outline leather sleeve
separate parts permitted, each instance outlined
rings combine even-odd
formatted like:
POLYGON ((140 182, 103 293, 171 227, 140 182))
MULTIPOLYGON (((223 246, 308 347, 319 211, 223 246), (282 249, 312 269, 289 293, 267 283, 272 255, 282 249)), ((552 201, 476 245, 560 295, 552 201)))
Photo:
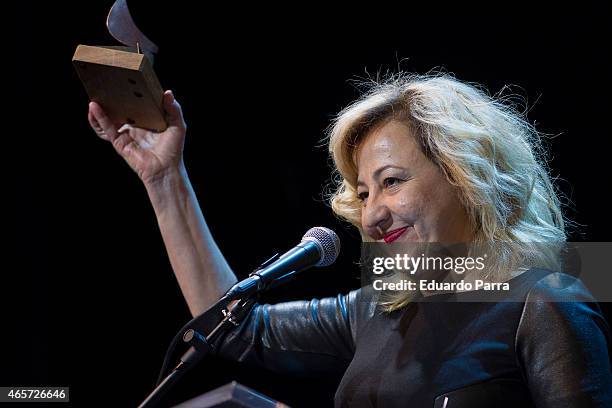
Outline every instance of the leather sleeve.
POLYGON ((612 376, 609 353, 610 339, 609 328, 599 307, 592 296, 579 280, 569 275, 558 273, 553 273, 540 280, 529 292, 518 327, 515 343, 518 361, 536 406, 544 408, 581 407, 612 407, 612 376))
POLYGON ((362 320, 366 311, 362 302, 360 288, 345 295, 307 301, 294 301, 275 304, 255 305, 245 320, 217 344, 217 351, 220 356, 233 360, 257 365, 277 372, 301 374, 311 376, 337 374, 344 372, 354 354, 358 320, 362 320))

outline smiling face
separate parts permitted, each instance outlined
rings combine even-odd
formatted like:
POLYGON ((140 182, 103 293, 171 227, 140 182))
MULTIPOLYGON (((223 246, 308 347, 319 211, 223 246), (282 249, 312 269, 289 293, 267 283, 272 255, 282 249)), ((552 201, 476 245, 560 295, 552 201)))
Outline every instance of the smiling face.
POLYGON ((363 230, 368 236, 377 241, 396 242, 433 242, 452 243, 471 242, 474 237, 467 214, 459 199, 458 189, 450 184, 438 166, 425 156, 410 128, 397 120, 391 120, 369 132, 361 142, 356 153, 358 173, 358 182, 357 193, 362 203, 361 223, 363 230))

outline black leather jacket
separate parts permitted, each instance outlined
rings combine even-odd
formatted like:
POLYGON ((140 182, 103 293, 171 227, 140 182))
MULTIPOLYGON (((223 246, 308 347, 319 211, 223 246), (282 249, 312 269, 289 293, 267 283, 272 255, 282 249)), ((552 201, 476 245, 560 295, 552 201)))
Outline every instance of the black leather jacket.
POLYGON ((280 372, 314 375, 345 372, 335 396, 335 407, 434 407, 447 408, 470 407, 612 407, 612 377, 609 354, 609 329, 598 306, 586 288, 576 279, 568 275, 539 270, 531 270, 512 280, 514 294, 521 298, 521 302, 454 302, 436 296, 392 313, 382 313, 363 288, 334 298, 287 302, 274 305, 256 305, 243 323, 227 335, 219 345, 219 354, 231 359, 259 365, 280 372))

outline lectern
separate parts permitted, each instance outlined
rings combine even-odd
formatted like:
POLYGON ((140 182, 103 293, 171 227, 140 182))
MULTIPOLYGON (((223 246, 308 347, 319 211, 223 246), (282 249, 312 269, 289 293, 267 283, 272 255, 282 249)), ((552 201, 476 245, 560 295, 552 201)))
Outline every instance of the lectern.
POLYGON ((173 407, 176 408, 289 408, 287 405, 269 398, 262 394, 257 392, 234 381, 230 383, 173 407))

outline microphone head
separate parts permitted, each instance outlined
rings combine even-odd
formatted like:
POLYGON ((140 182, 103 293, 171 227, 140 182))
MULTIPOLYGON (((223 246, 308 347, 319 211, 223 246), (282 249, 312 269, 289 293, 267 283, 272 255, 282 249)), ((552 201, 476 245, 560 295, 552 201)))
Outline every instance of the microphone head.
POLYGON ((315 243, 319 249, 321 256, 320 260, 315 266, 319 267, 324 266, 328 266, 334 263, 338 256, 340 251, 340 241, 337 235, 333 230, 323 227, 313 227, 304 234, 302 241, 309 241, 315 243))

